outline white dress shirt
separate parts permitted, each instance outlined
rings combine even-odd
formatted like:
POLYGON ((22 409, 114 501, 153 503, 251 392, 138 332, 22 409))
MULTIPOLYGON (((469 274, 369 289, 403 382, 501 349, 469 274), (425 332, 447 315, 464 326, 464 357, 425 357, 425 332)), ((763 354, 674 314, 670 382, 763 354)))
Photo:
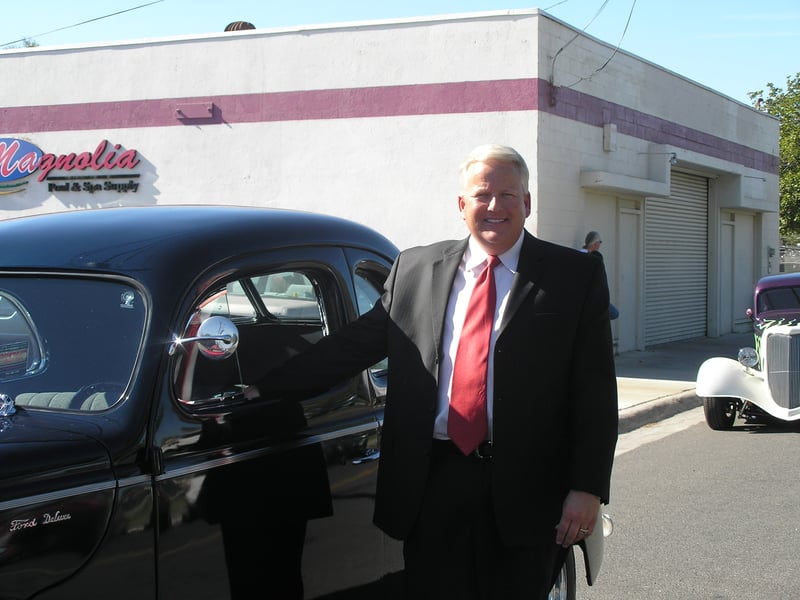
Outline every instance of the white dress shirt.
MULTIPOLYGON (((443 329, 442 346, 444 351, 439 371, 439 389, 436 418, 434 428, 434 439, 448 439, 447 426, 453 369, 459 339, 469 300, 477 279, 487 260, 487 253, 470 237, 468 245, 453 283, 448 302, 443 329)), ((487 386, 487 402, 489 439, 492 437, 494 347, 498 329, 502 319, 515 273, 517 269, 524 233, 523 231, 514 246, 499 256, 500 262, 494 270, 497 299, 489 352, 487 386)))

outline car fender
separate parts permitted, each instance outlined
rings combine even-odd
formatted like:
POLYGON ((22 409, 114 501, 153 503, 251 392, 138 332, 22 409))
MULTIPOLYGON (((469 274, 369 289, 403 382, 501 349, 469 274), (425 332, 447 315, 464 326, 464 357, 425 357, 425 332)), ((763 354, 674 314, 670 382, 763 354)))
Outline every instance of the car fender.
POLYGON ((0 574, 2 598, 32 598, 46 588, 63 583, 88 563, 99 547, 108 529, 117 496, 117 483, 107 450, 93 435, 80 431, 82 425, 80 417, 17 408, 13 416, 0 417, 6 427, 0 430, 0 462, 3 466, 0 476, 0 574))
POLYGON ((731 359, 720 357, 716 357, 707 360, 702 364, 698 372, 696 387, 696 395, 702 398, 719 397, 730 397, 739 398, 755 405, 776 419, 784 421, 793 421, 800 420, 800 408, 788 409, 776 403, 766 382, 764 376, 760 371, 746 367, 731 359))
POLYGON ((700 397, 736 397, 761 405, 760 400, 769 394, 760 372, 745 367, 735 360, 723 357, 713 357, 703 362, 698 371, 695 394, 700 397))

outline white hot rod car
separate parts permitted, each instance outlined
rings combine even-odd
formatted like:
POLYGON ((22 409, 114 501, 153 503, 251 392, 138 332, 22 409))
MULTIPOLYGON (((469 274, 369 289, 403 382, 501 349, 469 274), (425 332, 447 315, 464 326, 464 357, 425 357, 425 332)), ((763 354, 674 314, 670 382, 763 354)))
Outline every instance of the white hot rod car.
POLYGON ((763 277, 756 283, 752 308, 747 309, 747 315, 753 320, 754 347, 740 348, 737 361, 729 358, 716 357, 706 360, 699 368, 696 385, 696 394, 703 399, 706 422, 712 430, 731 430, 737 417, 748 423, 768 422, 786 423, 800 420, 800 273, 781 273, 763 277))

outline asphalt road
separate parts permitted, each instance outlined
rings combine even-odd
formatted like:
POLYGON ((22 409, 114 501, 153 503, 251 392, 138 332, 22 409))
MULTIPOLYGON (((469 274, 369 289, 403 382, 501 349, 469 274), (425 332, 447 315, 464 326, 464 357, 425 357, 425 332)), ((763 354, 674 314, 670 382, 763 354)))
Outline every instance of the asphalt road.
POLYGON ((797 569, 800 552, 800 524, 798 502, 800 491, 800 423, 786 429, 738 425, 733 432, 714 432, 704 422, 702 408, 696 408, 665 421, 640 428, 621 437, 613 478, 611 502, 606 508, 616 523, 612 536, 608 538, 600 580, 592 587, 587 587, 581 567, 578 572, 578 600, 710 599, 721 600, 798 599, 800 592, 797 569))

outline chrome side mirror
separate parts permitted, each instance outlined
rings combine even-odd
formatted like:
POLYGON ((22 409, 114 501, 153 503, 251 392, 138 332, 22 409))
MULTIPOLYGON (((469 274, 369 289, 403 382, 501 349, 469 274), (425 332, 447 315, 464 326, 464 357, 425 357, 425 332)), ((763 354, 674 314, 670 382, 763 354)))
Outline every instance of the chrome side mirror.
POLYGON ((196 336, 183 338, 174 335, 169 350, 169 355, 173 356, 178 348, 189 342, 197 342, 198 351, 204 356, 213 360, 222 360, 231 357, 238 347, 239 339, 238 327, 227 317, 213 316, 204 320, 198 329, 196 336))

